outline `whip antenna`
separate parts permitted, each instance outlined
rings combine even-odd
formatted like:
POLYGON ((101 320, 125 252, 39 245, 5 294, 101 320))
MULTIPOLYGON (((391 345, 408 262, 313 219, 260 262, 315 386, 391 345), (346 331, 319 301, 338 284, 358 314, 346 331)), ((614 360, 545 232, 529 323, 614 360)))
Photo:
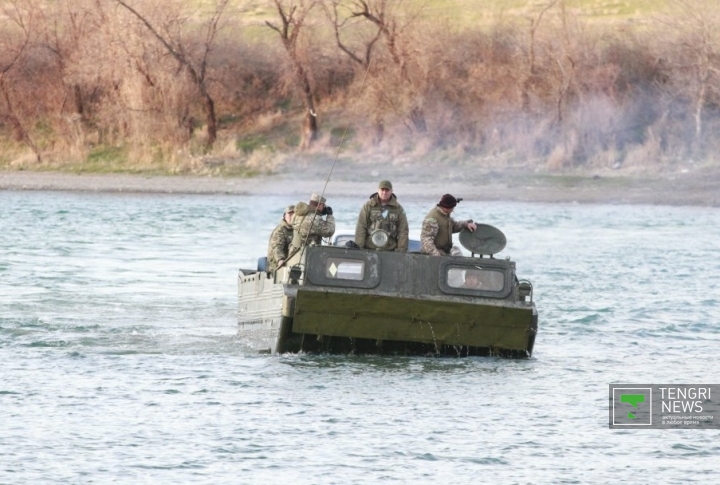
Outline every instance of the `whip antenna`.
MULTIPOLYGON (((340 151, 342 147, 349 129, 350 120, 348 121, 344 129, 330 169, 327 176, 320 196, 324 197, 325 192, 331 176, 338 159, 340 151)), ((366 67, 360 89, 350 112, 351 116, 351 120, 354 113, 365 84, 369 71, 372 60, 372 56, 366 67)), ((304 239, 301 251, 306 247, 310 232, 309 230, 304 239)), ((310 226, 312 228, 317 213, 316 210, 313 214, 310 226)), ((291 258, 289 254, 288 259, 291 258)), ((296 250, 293 254, 297 252, 296 250)))
MULTIPOLYGON (((342 147, 346 137, 349 129, 350 121, 348 121, 345 127, 343 132, 334 157, 333 164, 332 164, 321 193, 323 197, 333 171, 338 159, 340 151, 342 147)), ((360 96, 363 91, 364 86, 369 72, 370 66, 372 62, 372 56, 367 65, 361 84, 360 89, 353 105, 351 109, 351 120, 359 100, 360 96)))

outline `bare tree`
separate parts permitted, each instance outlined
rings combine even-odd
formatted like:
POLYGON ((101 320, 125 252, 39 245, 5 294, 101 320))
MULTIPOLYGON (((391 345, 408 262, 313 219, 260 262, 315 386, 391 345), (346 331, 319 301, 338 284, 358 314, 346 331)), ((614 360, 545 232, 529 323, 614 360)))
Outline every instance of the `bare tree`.
POLYGON ((46 6, 42 11, 43 20, 42 24, 41 45, 55 55, 59 69, 63 76, 62 82, 66 83, 66 94, 61 107, 61 111, 68 104, 72 105, 73 111, 83 119, 85 115, 84 102, 80 87, 77 83, 67 84, 66 79, 66 73, 70 59, 88 30, 92 28, 92 23, 88 19, 90 13, 82 7, 76 8, 78 4, 60 3, 46 6), (69 104, 67 98, 72 98, 69 104))
POLYGON ((38 163, 42 161, 40 151, 18 113, 14 103, 12 89, 8 84, 7 79, 13 70, 17 70, 24 56, 28 51, 32 33, 32 10, 34 6, 27 1, 11 0, 2 7, 2 14, 13 28, 4 30, 3 34, 0 38, 0 92, 5 105, 5 114, 0 113, 0 119, 5 118, 13 127, 17 139, 25 143, 34 153, 38 163), (13 30, 20 34, 16 39, 13 30))
MULTIPOLYGON (((323 6, 326 15, 332 26, 337 46, 351 61, 363 69, 363 79, 371 69, 372 61, 376 46, 382 35, 382 28, 371 24, 371 30, 363 29, 364 25, 358 25, 358 23, 367 24, 352 13, 352 4, 346 5, 347 0, 328 0, 323 6)), ((377 105, 373 110, 374 142, 378 144, 384 139, 384 124, 382 110, 377 105)))
POLYGON ((273 0, 275 6, 280 19, 279 25, 266 20, 267 25, 279 34, 280 38, 293 66, 296 80, 302 92, 306 111, 304 119, 301 149, 307 149, 317 137, 318 128, 317 115, 313 93, 313 89, 308 71, 300 51, 299 41, 300 35, 304 28, 307 16, 316 4, 316 1, 294 0, 284 2, 280 0, 273 0))
POLYGON ((392 63, 398 70, 399 83, 401 87, 407 90, 407 95, 410 99, 410 105, 408 117, 413 128, 418 132, 425 132, 427 128, 424 110, 420 101, 421 94, 417 88, 418 79, 411 69, 415 60, 406 47, 404 38, 405 30, 416 20, 412 15, 403 25, 397 11, 403 0, 332 0, 331 7, 328 11, 328 15, 333 25, 338 47, 356 62, 368 69, 379 38, 383 40, 383 44, 386 48, 392 63), (356 19, 362 19, 377 28, 363 42, 363 48, 351 49, 342 38, 341 31, 345 28, 349 21, 356 19), (344 15, 338 14, 341 9, 346 10, 344 15), (357 50, 363 50, 362 56, 357 50))
MULTIPOLYGON (((96 77, 85 77, 77 75, 77 71, 81 69, 84 46, 92 43, 103 26, 100 13, 94 0, 75 0, 71 2, 45 2, 38 12, 37 50, 44 54, 51 53, 47 60, 47 70, 43 80, 43 90, 47 123, 52 123, 55 134, 76 159, 84 157, 88 149, 88 135, 98 132, 98 120, 94 119, 101 90, 96 77)), ((86 56, 93 59, 90 64, 98 66, 98 56, 86 56)), ((54 144, 59 148, 61 144, 54 144)))
POLYGON ((556 59, 561 75, 561 83, 558 89, 556 107, 557 112, 556 119, 558 123, 562 123, 563 119, 563 103, 573 82, 576 66, 575 56, 573 52, 573 44, 570 39, 569 29, 567 23, 568 22, 567 13, 564 0, 560 0, 559 4, 562 27, 562 43, 559 47, 556 59))
POLYGON ((205 119, 207 127, 207 149, 211 148, 217 138, 217 118, 215 110, 215 102, 208 89, 208 78, 207 73, 209 56, 213 48, 220 26, 220 22, 229 0, 218 0, 205 26, 205 32, 203 44, 198 55, 193 57, 190 49, 184 44, 181 37, 176 38, 166 29, 165 33, 150 21, 149 17, 142 14, 125 0, 109 0, 115 2, 127 10, 143 24, 154 38, 158 41, 186 72, 192 83, 198 90, 205 115, 205 119))
POLYGON ((560 0, 552 0, 542 7, 536 16, 528 18, 530 25, 528 35, 527 72, 522 87, 522 92, 521 96, 522 102, 522 110, 526 112, 530 109, 530 94, 531 88, 538 74, 536 58, 537 42, 537 31, 542 22, 544 15, 560 0))
POLYGON ((673 9, 670 15, 661 19, 661 24, 669 28, 670 32, 675 33, 675 44, 680 46, 679 58, 674 67, 678 90, 687 92, 692 107, 692 116, 694 123, 691 151, 695 153, 700 149, 704 135, 704 127, 705 113, 714 98, 716 104, 720 97, 720 37, 720 7, 715 0, 671 0, 670 4, 673 9), (676 42, 678 36, 681 42, 676 42))
POLYGON ((361 39, 358 43, 361 45, 355 47, 351 46, 348 41, 343 38, 344 31, 357 16, 352 10, 347 11, 350 6, 345 6, 343 0, 329 0, 327 4, 323 4, 325 12, 333 27, 334 34, 338 48, 343 52, 354 62, 365 68, 368 68, 377 42, 383 33, 382 27, 378 26, 373 34, 369 35, 366 39, 361 39), (346 14, 342 15, 340 11, 346 9, 346 14))

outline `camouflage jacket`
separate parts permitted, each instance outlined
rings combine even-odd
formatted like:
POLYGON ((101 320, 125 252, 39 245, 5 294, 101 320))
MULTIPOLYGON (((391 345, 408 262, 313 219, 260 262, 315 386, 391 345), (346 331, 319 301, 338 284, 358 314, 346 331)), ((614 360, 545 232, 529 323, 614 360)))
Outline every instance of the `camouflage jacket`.
POLYGON ((325 220, 320 214, 315 212, 312 207, 303 202, 298 202, 295 207, 295 213, 293 221, 293 239, 290 245, 290 253, 304 244, 313 245, 320 245, 323 237, 331 237, 335 231, 335 220, 333 215, 327 215, 325 220))
POLYGON ((377 249, 369 237, 377 229, 384 229, 390 236, 387 246, 383 250, 408 251, 408 225, 406 213, 394 194, 386 205, 382 205, 377 194, 374 194, 361 208, 356 225, 355 236, 355 242, 360 248, 377 249))
POLYGON ((456 221, 444 213, 436 206, 427 214, 422 224, 421 237, 421 253, 440 256, 449 254, 452 247, 452 234, 459 232, 471 221, 467 220, 461 221, 456 221))
POLYGON ((287 259, 289 248, 293 235, 293 230, 292 225, 288 224, 284 219, 278 224, 271 234, 269 241, 267 254, 268 266, 267 268, 269 271, 277 269, 278 262, 281 260, 287 259))

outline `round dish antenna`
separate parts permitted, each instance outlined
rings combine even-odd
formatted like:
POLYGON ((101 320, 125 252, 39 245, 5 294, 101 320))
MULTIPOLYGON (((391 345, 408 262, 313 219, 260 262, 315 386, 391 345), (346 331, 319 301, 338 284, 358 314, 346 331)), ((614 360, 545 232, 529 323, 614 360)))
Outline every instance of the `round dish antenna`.
POLYGON ((463 247, 472 253, 482 255, 493 255, 501 251, 505 248, 507 240, 503 232, 496 227, 486 224, 476 224, 477 228, 473 233, 464 228, 459 235, 459 240, 463 247))

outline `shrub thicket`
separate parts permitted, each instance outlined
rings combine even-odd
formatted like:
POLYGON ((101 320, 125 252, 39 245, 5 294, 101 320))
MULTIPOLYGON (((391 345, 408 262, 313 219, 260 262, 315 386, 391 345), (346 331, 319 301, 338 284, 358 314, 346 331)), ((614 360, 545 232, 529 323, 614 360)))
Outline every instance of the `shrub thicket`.
POLYGON ((335 152, 347 125, 350 129, 344 153, 357 159, 411 157, 420 160, 441 157, 464 163, 504 166, 532 164, 554 170, 577 167, 647 167, 692 162, 714 162, 720 126, 720 4, 714 0, 672 1, 666 15, 639 17, 643 22, 612 24, 583 19, 558 0, 528 8, 524 17, 457 29, 449 21, 397 0, 332 0, 296 2, 294 11, 283 0, 267 0, 261 13, 228 8, 228 1, 196 2, 192 9, 182 0, 159 0, 151 3, 126 0, 55 2, 8 0, 0 14, 0 165, 17 168, 103 165, 102 153, 110 153, 106 164, 124 170, 200 171, 220 165, 262 169, 302 148, 312 152, 335 152), (311 144, 303 143, 309 105, 319 125, 311 144), (207 131, 212 123, 217 124, 217 141, 207 131))

